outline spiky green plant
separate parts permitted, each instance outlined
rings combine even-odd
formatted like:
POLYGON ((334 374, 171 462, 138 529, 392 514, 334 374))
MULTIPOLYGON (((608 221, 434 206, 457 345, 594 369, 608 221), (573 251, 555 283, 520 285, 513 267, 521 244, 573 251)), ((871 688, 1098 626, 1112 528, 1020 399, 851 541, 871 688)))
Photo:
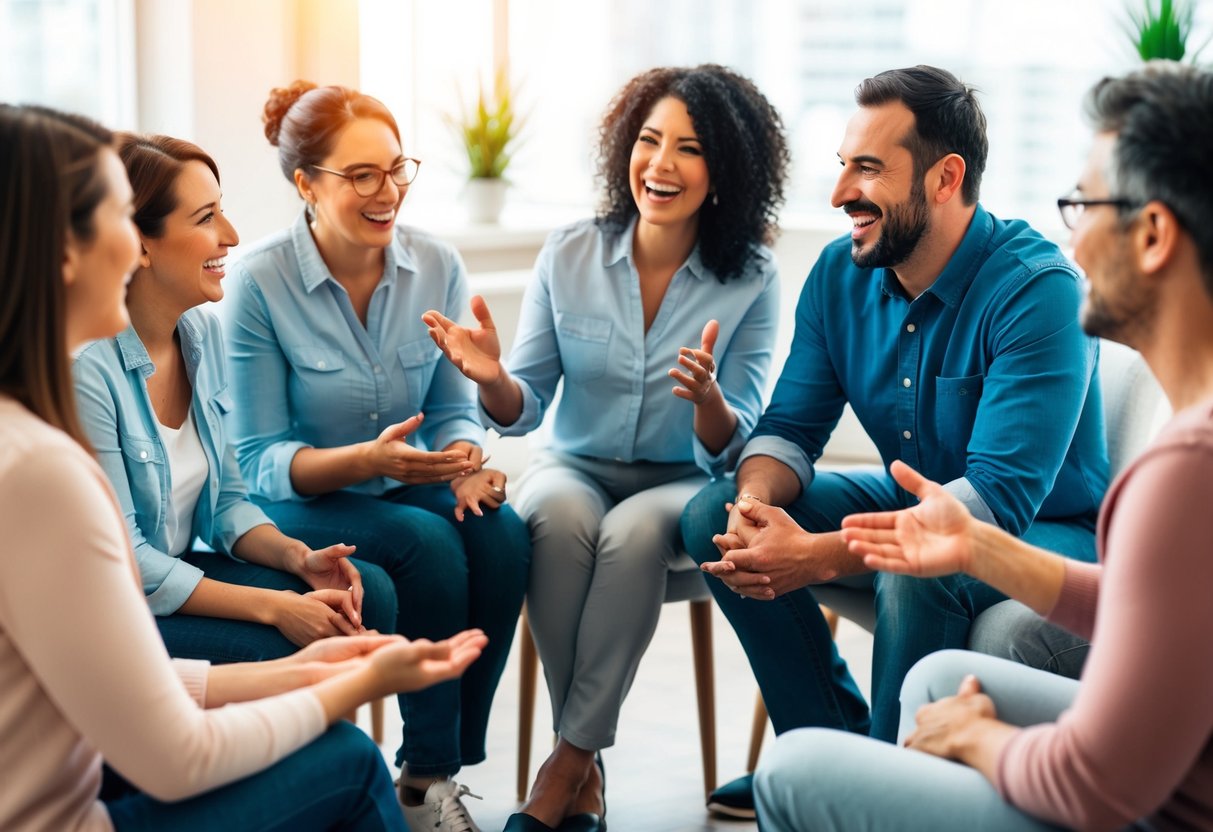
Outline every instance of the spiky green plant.
POLYGON ((486 92, 484 81, 480 83, 476 102, 472 108, 462 107, 459 116, 447 116, 446 120, 463 143, 469 164, 469 178, 502 178, 511 160, 512 146, 516 143, 524 122, 515 109, 514 92, 504 71, 498 71, 495 75, 491 96, 486 92))
MULTIPOLYGON (((1195 7, 1192 0, 1141 0, 1137 4, 1126 8, 1128 20, 1124 24, 1124 28, 1134 48, 1143 61, 1155 59, 1183 60, 1187 52, 1187 42, 1192 33, 1195 7)), ((1201 50, 1189 56, 1194 61, 1201 50)))

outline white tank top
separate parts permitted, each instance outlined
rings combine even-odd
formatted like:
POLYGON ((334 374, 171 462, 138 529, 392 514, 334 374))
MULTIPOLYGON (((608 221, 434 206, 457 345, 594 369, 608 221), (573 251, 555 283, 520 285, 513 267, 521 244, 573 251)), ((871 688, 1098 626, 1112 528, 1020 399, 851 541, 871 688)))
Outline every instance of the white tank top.
POLYGON ((181 556, 190 550, 193 539, 192 528, 193 516, 202 490, 209 476, 209 464, 196 427, 191 407, 181 428, 175 429, 159 424, 163 444, 166 452, 172 486, 167 513, 168 555, 181 556))

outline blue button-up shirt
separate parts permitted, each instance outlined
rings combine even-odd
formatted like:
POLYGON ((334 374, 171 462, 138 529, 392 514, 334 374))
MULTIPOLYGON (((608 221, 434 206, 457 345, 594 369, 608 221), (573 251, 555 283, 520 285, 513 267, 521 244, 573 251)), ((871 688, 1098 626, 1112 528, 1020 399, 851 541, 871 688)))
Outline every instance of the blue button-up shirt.
MULTIPOLYGON (((305 212, 292 227, 249 249, 233 267, 224 313, 234 398, 238 405, 234 421, 237 457, 252 492, 269 500, 304 499, 292 486, 289 467, 301 447, 336 448, 373 439, 389 426, 424 411, 422 428, 406 440, 419 448, 440 449, 459 439, 482 445, 484 431, 477 418, 473 385, 441 355, 420 319, 425 310, 436 309, 456 320, 464 315, 469 298, 463 264, 454 248, 416 229, 398 225, 393 242, 385 250, 384 272, 370 300, 365 327, 358 318, 346 289, 330 274, 310 233, 305 212)), ((347 489, 377 495, 401 483, 377 477, 347 489)))
POLYGON ((933 285, 916 299, 908 297, 890 269, 859 269, 851 262, 849 236, 828 244, 806 281, 798 306, 793 347, 771 400, 743 454, 772 456, 791 466, 805 488, 811 481, 815 462, 848 401, 887 465, 898 458, 943 484, 978 517, 1021 535, 1035 518, 1094 517, 1107 484, 1108 466, 1096 366, 1097 342, 1082 333, 1077 317, 1082 295, 1079 275, 1058 249, 1022 222, 997 220, 979 205, 961 244, 933 285))
MULTIPOLYGON (((78 409, 86 432, 118 498, 132 542, 149 604, 155 615, 169 615, 182 607, 204 575, 200 569, 169 554, 168 520, 172 490, 172 473, 145 382, 156 370, 135 330, 130 327, 114 338, 93 342, 80 352, 73 366, 78 409)), ((233 408, 226 377, 221 330, 216 318, 197 307, 186 312, 178 322, 177 331, 193 393, 190 405, 210 470, 193 514, 192 533, 220 552, 230 553, 237 540, 253 527, 271 522, 261 510, 250 502, 227 433, 225 420, 233 408)))
POLYGON ((562 452, 623 461, 694 462, 715 475, 736 459, 760 412, 778 319, 778 274, 770 251, 760 247, 744 274, 723 284, 702 264, 697 247, 674 275, 649 330, 645 332, 639 277, 632 256, 634 223, 622 233, 606 233, 591 219, 554 231, 542 249, 523 300, 518 330, 507 366, 523 392, 523 411, 511 426, 499 425, 481 408, 483 423, 504 435, 521 435, 539 426, 563 376, 563 394, 554 417, 552 447, 562 452), (708 453, 693 432, 693 404, 672 394, 675 383, 667 373, 678 364, 679 347, 699 347, 703 326, 714 317, 721 327, 714 352, 720 389, 739 421, 730 443, 717 454, 708 453))

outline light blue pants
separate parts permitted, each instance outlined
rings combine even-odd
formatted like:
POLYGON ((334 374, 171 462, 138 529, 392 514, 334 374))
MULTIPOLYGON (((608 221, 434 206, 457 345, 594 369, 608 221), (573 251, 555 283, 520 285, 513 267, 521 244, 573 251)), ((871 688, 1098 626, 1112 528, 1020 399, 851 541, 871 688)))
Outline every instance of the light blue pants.
MULTIPOLYGON (((760 828, 766 832, 794 832, 836 830, 854 832, 899 830, 1040 832, 1059 828, 1030 817, 1005 802, 985 776, 968 766, 847 732, 812 728, 794 730, 781 735, 756 772, 755 789, 760 828)), ((949 650, 935 653, 919 661, 907 675, 902 688, 900 739, 915 727, 914 714, 921 705, 955 694, 964 676, 972 672, 994 702, 998 718, 1019 727, 1054 721, 1073 701, 1079 682, 1001 659, 967 651, 949 650)))

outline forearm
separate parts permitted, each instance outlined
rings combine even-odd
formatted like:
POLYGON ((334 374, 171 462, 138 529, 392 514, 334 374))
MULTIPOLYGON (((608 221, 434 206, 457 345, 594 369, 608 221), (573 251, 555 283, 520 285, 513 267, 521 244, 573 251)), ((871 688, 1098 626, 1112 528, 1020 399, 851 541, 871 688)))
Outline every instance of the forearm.
POLYGON ((836 532, 806 534, 809 538, 810 558, 817 576, 811 583, 823 583, 843 577, 871 572, 864 564, 862 557, 852 552, 843 540, 840 532, 836 532))
POLYGON ((299 450, 292 459, 290 469, 291 482, 296 492, 305 495, 319 495, 337 491, 373 478, 378 475, 371 462, 368 442, 323 449, 306 447, 299 450))
POLYGON ((1057 602, 1065 579, 1064 559, 1060 556, 1029 544, 990 524, 972 521, 972 556, 966 572, 1010 597, 1023 603, 1042 615, 1047 615, 1057 602))
POLYGON ((720 453, 729 443, 736 429, 738 422, 737 416, 725 399, 718 384, 713 384, 705 402, 695 405, 693 426, 695 434, 708 452, 714 455, 720 453))
POLYGON ((952 758, 978 771, 992 784, 997 784, 997 771, 999 758, 1005 746, 1020 729, 996 719, 984 718, 974 720, 955 732, 953 739, 954 747, 952 758))
POLYGON ((766 456, 754 456, 746 459, 741 465, 736 476, 738 494, 750 494, 767 505, 785 506, 795 500, 801 493, 801 483, 794 471, 788 466, 772 457, 766 456))
POLYGON ((365 662, 351 662, 339 672, 313 685, 311 689, 321 704, 328 722, 332 723, 353 711, 365 702, 384 697, 395 692, 387 689, 377 677, 369 663, 365 662))
POLYGON ((285 535, 276 526, 267 523, 253 527, 238 539, 233 547, 232 553, 243 560, 293 574, 299 574, 300 549, 307 549, 301 542, 285 535))
POLYGON ((278 593, 271 590, 225 583, 204 577, 178 611, 185 614, 234 620, 242 620, 274 626, 278 605, 278 593))
POLYGON ((496 381, 478 385, 480 401, 487 412, 496 422, 504 426, 512 425, 521 416, 523 408, 523 398, 520 386, 503 367, 496 381))
POLYGON ((311 685, 339 671, 342 666, 316 662, 298 662, 289 657, 275 660, 211 666, 207 678, 206 708, 215 708, 232 703, 260 699, 311 685))

